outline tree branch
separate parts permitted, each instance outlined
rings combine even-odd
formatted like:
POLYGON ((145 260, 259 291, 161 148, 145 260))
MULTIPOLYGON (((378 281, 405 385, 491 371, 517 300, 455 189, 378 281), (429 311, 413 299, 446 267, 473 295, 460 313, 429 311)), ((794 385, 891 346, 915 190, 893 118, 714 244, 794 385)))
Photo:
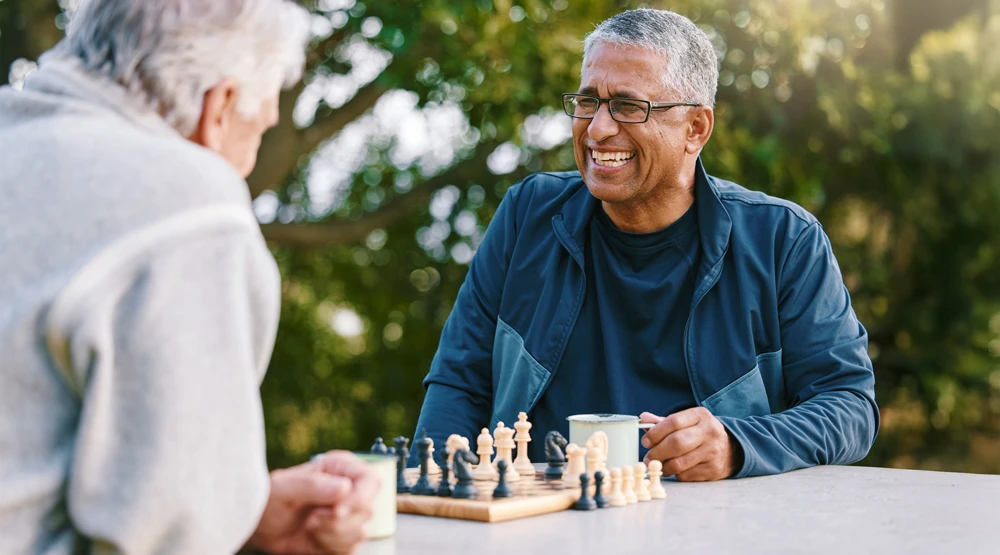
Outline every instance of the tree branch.
POLYGON ((404 218, 413 207, 425 205, 435 190, 448 184, 463 183, 482 175, 482 168, 488 157, 496 147, 495 143, 481 144, 472 157, 457 164, 450 169, 415 186, 409 193, 397 197, 375 212, 356 221, 339 221, 324 223, 263 224, 261 228, 266 239, 283 246, 302 247, 318 247, 359 242, 376 229, 388 227, 404 218))
POLYGON ((353 121, 375 105, 382 94, 386 91, 385 87, 376 82, 372 82, 358 90, 354 97, 341 107, 333 110, 325 116, 317 117, 313 124, 302 131, 302 146, 303 150, 310 152, 325 140, 339 132, 344 126, 353 121))

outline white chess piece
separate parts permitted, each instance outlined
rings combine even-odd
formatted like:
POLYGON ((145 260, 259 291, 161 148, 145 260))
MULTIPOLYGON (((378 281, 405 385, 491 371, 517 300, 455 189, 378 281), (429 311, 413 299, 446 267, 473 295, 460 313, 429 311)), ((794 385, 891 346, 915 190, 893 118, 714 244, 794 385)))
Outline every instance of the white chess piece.
POLYGON ((503 460, 507 462, 506 478, 508 482, 515 482, 520 480, 520 476, 518 472, 514 467, 512 458, 515 445, 513 440, 514 430, 506 427, 504 423, 500 420, 494 432, 494 444, 497 454, 493 462, 493 467, 496 469, 500 460, 503 460))
POLYGON ((529 477, 535 475, 535 469, 528 456, 528 444, 531 440, 529 432, 532 426, 527 420, 527 414, 521 411, 518 416, 519 420, 513 425, 516 431, 516 435, 514 439, 517 444, 517 457, 514 462, 514 467, 518 473, 529 477))
POLYGON ((428 438, 428 462, 427 460, 428 475, 438 475, 442 473, 441 468, 435 460, 433 456, 434 452, 435 452, 433 439, 428 438))
POLYGON ((496 469, 490 463, 490 458, 493 453, 493 438, 490 436, 488 428, 483 428, 477 439, 477 453, 479 457, 479 464, 477 465, 473 475, 474 480, 481 481, 493 480, 498 478, 496 469))
POLYGON ((580 475, 586 472, 586 450, 573 443, 569 443, 565 449, 567 461, 567 466, 564 475, 564 485, 568 488, 575 487, 580 488, 580 475))
POLYGON ((465 437, 458 434, 451 434, 446 441, 447 463, 449 467, 451 467, 454 454, 461 450, 470 450, 468 438, 465 437))
POLYGON ((608 497, 608 502, 611 507, 621 507, 626 505, 627 503, 626 499, 622 491, 622 473, 620 468, 613 468, 609 471, 611 483, 611 491, 608 497))
POLYGON ((662 484, 660 479, 662 475, 662 464, 659 460, 654 460, 649 462, 649 476, 650 484, 649 491, 652 499, 666 499, 666 492, 662 484))
POLYGON ((598 448, 594 447, 587 448, 587 454, 586 458, 587 462, 587 473, 590 477, 592 481, 596 472, 601 470, 601 454, 598 448))
POLYGON ((649 489, 649 482, 646 476, 646 466, 640 462, 634 466, 635 478, 636 481, 635 494, 638 501, 642 502, 651 500, 651 495, 649 489))
POLYGON ((635 476, 633 467, 625 466, 621 468, 621 470, 623 477, 623 493, 628 504, 632 504, 637 503, 637 498, 634 491, 635 483, 635 476))
POLYGON ((591 470, 591 475, 597 471, 606 471, 606 467, 609 447, 607 435, 602 431, 597 431, 592 434, 585 443, 585 447, 590 448, 596 448, 600 454, 600 458, 597 467, 591 470))

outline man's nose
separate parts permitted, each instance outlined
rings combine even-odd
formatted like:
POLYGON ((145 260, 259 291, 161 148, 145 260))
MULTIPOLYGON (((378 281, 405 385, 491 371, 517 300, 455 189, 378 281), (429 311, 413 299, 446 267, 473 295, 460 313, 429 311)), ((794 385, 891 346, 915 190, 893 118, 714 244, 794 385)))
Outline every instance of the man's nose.
POLYGON ((588 126, 588 134, 591 139, 596 142, 600 142, 617 134, 620 130, 620 124, 612 118, 610 108, 606 103, 602 103, 588 126))

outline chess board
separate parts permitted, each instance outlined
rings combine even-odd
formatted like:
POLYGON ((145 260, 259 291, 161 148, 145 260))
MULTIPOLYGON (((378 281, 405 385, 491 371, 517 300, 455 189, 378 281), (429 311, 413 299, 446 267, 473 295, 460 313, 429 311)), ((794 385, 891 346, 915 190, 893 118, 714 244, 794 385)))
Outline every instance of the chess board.
MULTIPOLYGON (((534 480, 522 475, 519 481, 509 483, 514 491, 514 497, 495 499, 491 496, 497 481, 475 481, 479 496, 475 499, 467 499, 407 494, 397 494, 397 512, 402 513, 486 522, 498 522, 556 512, 568 509, 579 499, 581 488, 564 488, 562 480, 544 481, 544 473, 536 468, 534 480)), ((419 469, 407 469, 405 473, 411 485, 415 483, 419 475, 419 469)), ((436 490, 442 475, 433 475, 428 478, 436 490)))

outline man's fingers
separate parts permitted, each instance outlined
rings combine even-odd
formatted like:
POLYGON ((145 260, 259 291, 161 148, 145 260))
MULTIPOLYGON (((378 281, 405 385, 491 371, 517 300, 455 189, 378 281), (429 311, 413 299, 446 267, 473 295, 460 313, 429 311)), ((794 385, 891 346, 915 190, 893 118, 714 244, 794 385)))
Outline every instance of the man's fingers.
POLYGON ((684 482, 690 482, 711 481, 723 479, 726 476, 720 476, 717 469, 713 465, 708 462, 703 462, 675 475, 677 479, 684 482))
POLYGON ((663 462, 663 476, 675 475, 679 479, 688 471, 704 463, 708 458, 708 450, 703 447, 676 458, 669 459, 663 462))
POLYGON ((698 426, 694 426, 679 430, 669 435, 662 441, 652 447, 646 455, 645 462, 653 460, 665 461, 685 455, 699 448, 705 442, 705 436, 703 430, 698 426))
POLYGON ((275 500, 290 501, 305 505, 333 505, 339 503, 349 495, 353 489, 350 479, 317 472, 307 467, 294 467, 289 469, 277 470, 271 474, 271 495, 275 500))
POLYGON ((376 494, 382 486, 380 479, 373 469, 365 462, 348 451, 331 451, 314 458, 313 463, 324 472, 332 475, 345 477, 351 479, 353 487, 351 493, 339 504, 335 508, 338 517, 345 517, 349 512, 362 511, 370 516, 372 503, 376 494))
POLYGON ((381 480, 375 472, 371 468, 367 468, 366 472, 356 477, 353 483, 353 488, 350 494, 344 501, 334 508, 341 517, 348 511, 360 511, 370 518, 372 513, 374 500, 376 495, 382 486, 381 480), (345 506, 350 508, 345 510, 345 506))
POLYGON ((642 439, 642 444, 646 449, 658 444, 669 435, 679 430, 694 426, 701 420, 703 413, 707 413, 706 409, 699 407, 694 407, 670 415, 660 420, 654 427, 649 429, 642 439))

